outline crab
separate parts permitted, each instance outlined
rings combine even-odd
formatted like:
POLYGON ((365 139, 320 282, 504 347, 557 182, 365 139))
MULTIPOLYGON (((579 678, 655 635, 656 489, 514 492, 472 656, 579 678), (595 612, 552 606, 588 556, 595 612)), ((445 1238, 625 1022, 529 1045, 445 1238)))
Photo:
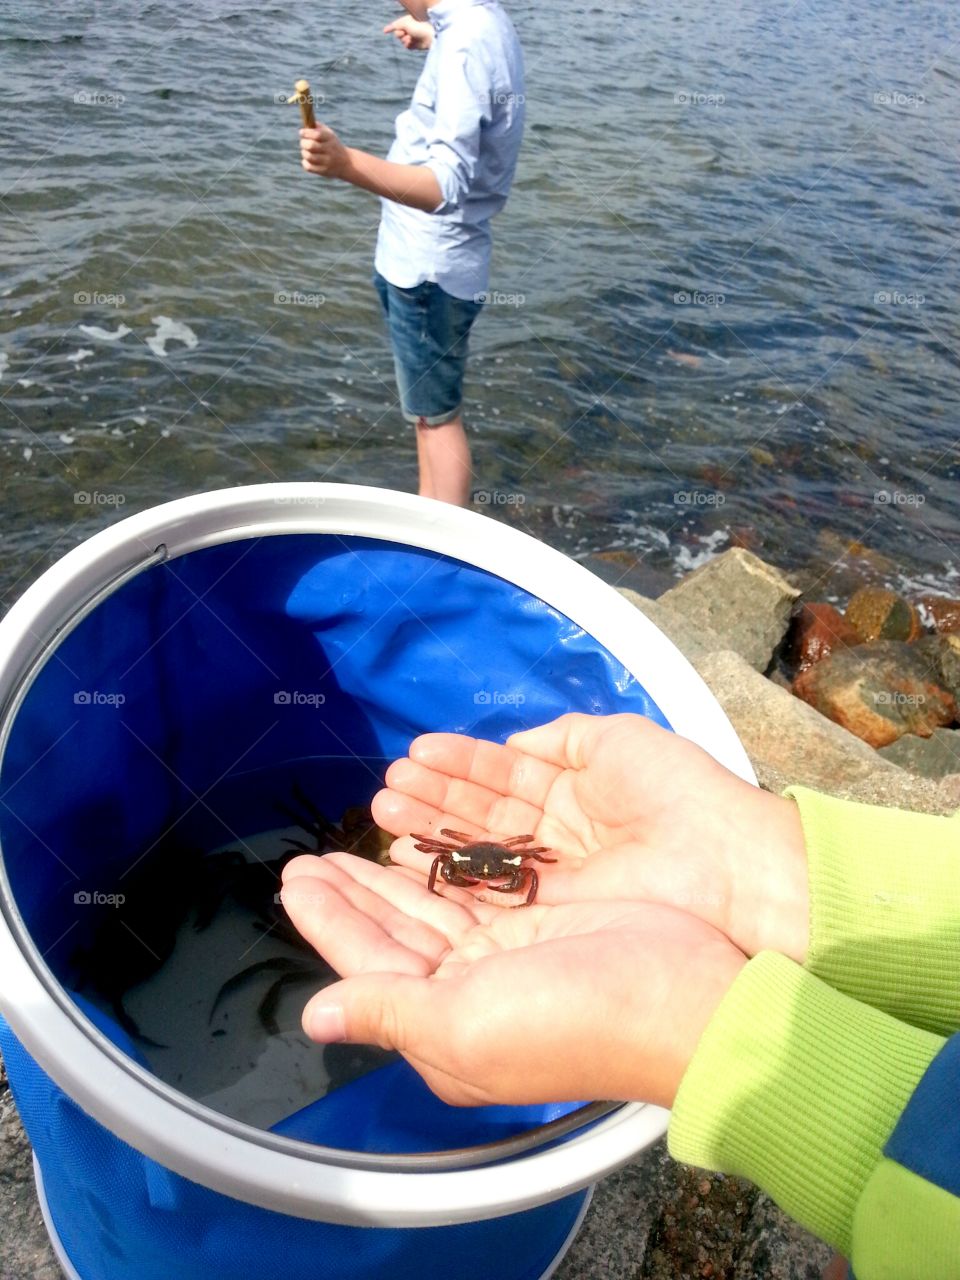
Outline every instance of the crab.
POLYGON ((526 879, 527 893, 525 905, 530 905, 536 897, 539 881, 536 870, 522 865, 525 859, 532 858, 539 862, 554 863, 558 859, 541 856, 550 851, 548 847, 522 848, 536 838, 533 834, 518 835, 501 842, 476 840, 468 834, 442 828, 439 835, 450 838, 442 841, 433 836, 412 834, 417 850, 435 855, 428 881, 428 890, 435 892, 438 875, 448 884, 469 887, 480 883, 503 879, 505 883, 488 885, 492 891, 510 894, 523 889, 526 879))

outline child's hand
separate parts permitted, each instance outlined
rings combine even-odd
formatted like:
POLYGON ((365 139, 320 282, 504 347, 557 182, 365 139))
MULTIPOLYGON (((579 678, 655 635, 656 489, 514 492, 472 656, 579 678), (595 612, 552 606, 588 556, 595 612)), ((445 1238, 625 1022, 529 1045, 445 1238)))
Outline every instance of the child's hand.
POLYGON ((349 166, 349 152, 333 130, 325 125, 319 125, 316 129, 301 128, 300 133, 301 166, 308 172, 330 178, 343 178, 349 166))
POLYGON ((680 911, 643 902, 598 902, 505 909, 477 902, 468 891, 445 887, 445 897, 429 892, 420 878, 401 868, 384 868, 350 854, 294 857, 283 869, 282 901, 297 928, 345 979, 316 993, 303 1012, 306 1033, 317 1042, 373 1043, 400 1051, 439 1097, 455 1105, 514 1104, 581 1099, 638 1099, 669 1106, 706 1025, 746 959, 718 930, 680 911))
POLYGON ((429 49, 433 42, 433 29, 431 23, 418 21, 409 15, 405 15, 384 27, 384 34, 393 33, 406 49, 421 50, 429 49))
POLYGON ((516 734, 503 746, 459 735, 430 733, 413 741, 408 758, 392 763, 386 775, 386 788, 373 799, 373 814, 379 826, 400 836, 391 850, 392 860, 426 877, 433 855, 417 851, 409 832, 432 832, 445 826, 464 832, 530 833, 560 856, 557 865, 536 866, 540 882, 537 904, 643 899, 685 909, 725 933, 748 956, 772 948, 802 962, 807 951, 807 871, 802 829, 794 802, 767 794, 739 779, 694 744, 637 715, 594 716, 570 714, 542 727, 516 734))

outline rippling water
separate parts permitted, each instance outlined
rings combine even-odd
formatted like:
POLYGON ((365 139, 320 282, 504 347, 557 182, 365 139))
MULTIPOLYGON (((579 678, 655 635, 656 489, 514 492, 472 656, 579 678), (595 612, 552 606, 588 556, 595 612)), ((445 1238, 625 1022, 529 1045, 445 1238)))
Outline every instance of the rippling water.
MULTIPOLYGON (((956 593, 960 495, 956 164, 960 137, 960 18, 951 3, 746 2, 741 5, 535 4, 510 5, 527 52, 529 128, 513 197, 495 226, 494 289, 504 296, 478 322, 468 394, 478 480, 491 515, 512 521, 616 578, 654 588, 729 544, 746 545, 839 593, 859 574, 956 593)), ((0 0, 0 50, 7 101, 0 147, 4 279, 0 288, 0 463, 4 502, 0 588, 5 604, 62 551, 116 517, 191 491, 269 480, 320 479, 415 487, 414 448, 394 406, 392 367, 369 280, 379 206, 367 194, 304 174, 297 163, 298 111, 276 101, 303 74, 326 99, 321 114, 349 143, 384 153, 420 62, 379 33, 395 4, 263 6, 251 0, 206 0, 190 7, 136 0, 48 5, 0 0)))

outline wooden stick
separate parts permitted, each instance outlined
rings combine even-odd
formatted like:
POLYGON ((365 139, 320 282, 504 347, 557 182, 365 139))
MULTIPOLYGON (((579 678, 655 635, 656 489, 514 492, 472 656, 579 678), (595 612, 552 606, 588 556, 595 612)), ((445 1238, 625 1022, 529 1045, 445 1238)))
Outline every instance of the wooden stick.
POLYGON ((303 78, 295 83, 295 94, 288 99, 288 103, 298 102, 300 106, 303 124, 304 128, 317 128, 313 108, 309 82, 303 78))

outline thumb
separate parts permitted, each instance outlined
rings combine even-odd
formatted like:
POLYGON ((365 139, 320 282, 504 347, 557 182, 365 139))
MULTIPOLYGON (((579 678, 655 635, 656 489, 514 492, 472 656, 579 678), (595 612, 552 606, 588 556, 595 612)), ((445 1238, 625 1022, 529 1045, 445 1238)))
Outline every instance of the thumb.
POLYGON ((309 1038, 319 1043, 348 1043, 369 1044, 402 1052, 409 1048, 421 1048, 432 1027, 438 1025, 436 1009, 437 999, 436 984, 426 978, 395 974, 366 974, 337 982, 321 990, 307 1003, 302 1016, 303 1030, 309 1038))

